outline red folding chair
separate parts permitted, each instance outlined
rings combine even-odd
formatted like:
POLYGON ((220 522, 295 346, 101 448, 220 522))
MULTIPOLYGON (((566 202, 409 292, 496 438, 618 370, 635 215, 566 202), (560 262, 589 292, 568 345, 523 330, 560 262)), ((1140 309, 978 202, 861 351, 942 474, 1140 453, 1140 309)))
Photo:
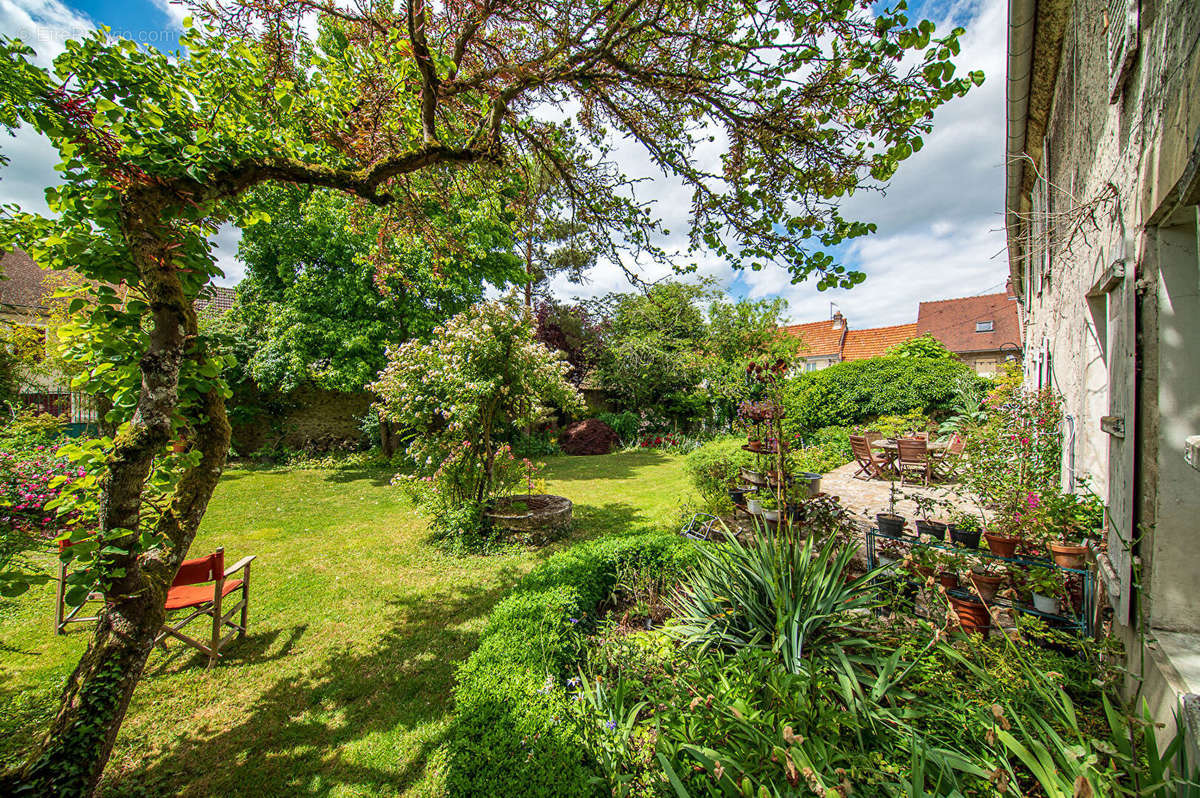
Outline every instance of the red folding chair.
POLYGON ((221 654, 221 650, 235 637, 245 637, 247 627, 250 578, 250 565, 256 556, 247 556, 228 569, 224 569, 224 549, 219 547, 213 554, 183 562, 167 594, 166 607, 168 613, 190 611, 182 620, 169 619, 154 642, 165 646, 164 639, 170 635, 208 655, 207 668, 211 669, 221 654), (211 622, 211 633, 206 644, 181 631, 190 621, 207 616, 211 622), (241 590, 240 599, 230 607, 225 600, 226 595, 241 590), (241 579, 228 578, 239 571, 244 571, 241 579), (240 611, 240 624, 231 620, 240 611), (227 626, 232 630, 221 636, 227 626))

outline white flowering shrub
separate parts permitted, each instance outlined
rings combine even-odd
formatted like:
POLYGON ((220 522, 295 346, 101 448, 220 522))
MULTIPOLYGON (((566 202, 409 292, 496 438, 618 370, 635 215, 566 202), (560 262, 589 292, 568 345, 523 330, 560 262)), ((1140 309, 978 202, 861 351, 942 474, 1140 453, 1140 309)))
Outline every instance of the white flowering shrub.
POLYGON ((561 356, 536 340, 532 318, 523 306, 507 300, 477 304, 435 329, 429 342, 411 341, 388 350, 388 364, 370 387, 380 398, 378 405, 385 417, 416 434, 407 451, 416 469, 396 478, 433 506, 435 531, 448 536, 478 533, 484 508, 493 498, 512 492, 525 481, 533 481, 535 466, 527 460, 516 460, 505 441, 515 432, 542 421, 556 407, 573 414, 584 410, 582 397, 566 377, 570 366, 561 356))

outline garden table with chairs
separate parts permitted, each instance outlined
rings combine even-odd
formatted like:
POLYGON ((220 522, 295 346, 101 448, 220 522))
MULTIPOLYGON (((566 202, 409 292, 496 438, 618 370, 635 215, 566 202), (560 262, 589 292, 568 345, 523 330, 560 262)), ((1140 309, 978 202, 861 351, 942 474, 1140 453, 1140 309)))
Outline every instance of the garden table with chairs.
POLYGON ((851 435, 851 449, 860 467, 857 477, 864 479, 888 479, 890 474, 899 472, 903 484, 908 473, 915 471, 927 486, 932 478, 938 475, 935 468, 962 451, 962 440, 956 436, 944 440, 932 441, 923 436, 896 438, 875 437, 869 433, 861 436, 851 435))

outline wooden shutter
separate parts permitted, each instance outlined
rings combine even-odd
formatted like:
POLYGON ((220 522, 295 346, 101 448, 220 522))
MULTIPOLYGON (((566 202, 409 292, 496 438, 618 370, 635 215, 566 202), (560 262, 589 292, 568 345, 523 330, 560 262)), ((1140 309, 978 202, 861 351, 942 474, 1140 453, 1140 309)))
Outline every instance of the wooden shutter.
POLYGON ((1110 79, 1109 83, 1110 103, 1114 103, 1119 99, 1138 49, 1139 29, 1139 13, 1138 0, 1109 0, 1107 11, 1107 37, 1110 79))

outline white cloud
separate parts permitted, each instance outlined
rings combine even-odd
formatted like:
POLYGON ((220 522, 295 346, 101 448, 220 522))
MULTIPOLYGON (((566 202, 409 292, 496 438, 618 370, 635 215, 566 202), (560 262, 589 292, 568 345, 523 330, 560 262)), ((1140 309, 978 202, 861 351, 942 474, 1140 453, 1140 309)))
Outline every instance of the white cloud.
MULTIPOLYGON (((851 290, 817 291, 813 280, 794 286, 787 271, 773 266, 760 271, 734 272, 712 258, 702 256, 700 272, 715 275, 728 290, 754 298, 784 296, 790 303, 789 315, 795 322, 826 318, 834 301, 857 328, 914 321, 919 301, 1002 290, 1007 273, 1002 226, 1006 5, 1004 0, 959 0, 927 13, 938 22, 939 33, 961 24, 968 29, 955 62, 961 74, 982 68, 986 83, 940 109, 922 150, 903 163, 885 192, 861 192, 843 204, 844 215, 877 223, 877 234, 854 242, 842 252, 841 262, 865 272, 867 281, 851 290)), ((658 176, 652 184, 642 184, 642 193, 656 200, 656 210, 674 234, 684 232, 691 197, 679 182, 658 176)), ((561 283, 553 286, 560 297, 591 296, 629 287, 618 267, 604 263, 591 274, 591 284, 582 288, 561 283)), ((617 149, 628 173, 648 176, 653 172, 640 149, 624 141, 617 149)))

